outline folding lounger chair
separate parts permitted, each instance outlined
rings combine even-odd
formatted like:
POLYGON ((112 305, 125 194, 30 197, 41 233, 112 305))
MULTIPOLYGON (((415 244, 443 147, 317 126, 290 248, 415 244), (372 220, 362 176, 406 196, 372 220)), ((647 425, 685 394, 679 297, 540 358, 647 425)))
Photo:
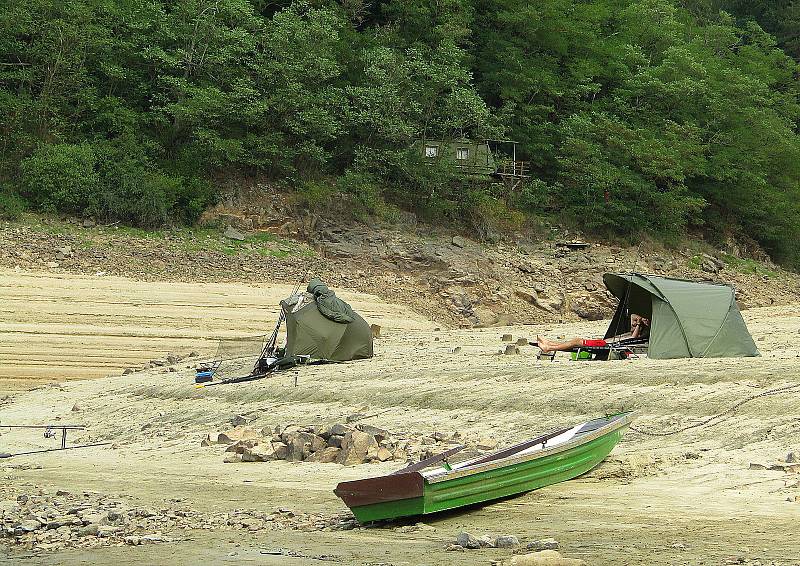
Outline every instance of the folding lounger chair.
MULTIPOLYGON (((568 351, 574 360, 607 360, 615 356, 619 356, 625 358, 636 355, 638 353, 645 353, 650 339, 645 338, 643 339, 629 339, 611 343, 604 345, 581 346, 568 351), (583 356, 580 354, 588 354, 588 356, 583 356)), ((543 353, 539 355, 539 359, 548 358, 552 361, 555 357, 556 351, 548 353, 543 353)), ((538 343, 534 342, 529 342, 529 344, 538 347, 538 343)))

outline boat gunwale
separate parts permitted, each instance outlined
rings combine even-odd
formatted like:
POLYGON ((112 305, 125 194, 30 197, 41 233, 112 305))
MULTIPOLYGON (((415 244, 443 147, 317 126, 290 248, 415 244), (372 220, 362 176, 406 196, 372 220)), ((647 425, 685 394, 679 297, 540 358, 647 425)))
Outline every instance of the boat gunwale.
POLYGON ((426 484, 433 484, 476 474, 531 461, 567 451, 606 435, 614 431, 628 426, 632 422, 631 412, 619 415, 612 421, 593 431, 586 433, 550 448, 544 448, 539 451, 522 456, 518 455, 461 468, 450 470, 443 470, 434 475, 423 476, 426 484))

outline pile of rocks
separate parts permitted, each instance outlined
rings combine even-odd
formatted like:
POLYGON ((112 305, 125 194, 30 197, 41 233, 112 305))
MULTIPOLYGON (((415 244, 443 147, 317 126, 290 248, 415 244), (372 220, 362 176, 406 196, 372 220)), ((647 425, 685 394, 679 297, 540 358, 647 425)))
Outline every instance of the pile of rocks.
POLYGON ((267 531, 286 530, 315 531, 349 530, 358 526, 353 516, 348 513, 325 516, 317 514, 296 513, 287 509, 272 511, 245 509, 204 514, 179 505, 180 500, 172 500, 160 508, 144 508, 132 506, 125 498, 107 496, 93 492, 72 493, 57 490, 54 495, 40 489, 36 494, 22 493, 13 498, 8 494, 3 495, 8 499, 0 500, 0 539, 30 550, 54 550, 123 544, 136 545, 169 542, 182 539, 182 532, 194 529, 267 531))
MULTIPOLYGON (((123 375, 127 375, 139 371, 143 371, 158 368, 162 368, 162 372, 175 372, 178 370, 173 366, 189 358, 197 358, 200 354, 194 351, 186 355, 178 355, 171 353, 167 354, 164 359, 152 359, 140 366, 134 367, 128 367, 123 370, 123 375)), ((187 366, 188 368, 192 366, 187 366)))
MULTIPOLYGON (((472 550, 484 548, 517 548, 521 546, 519 538, 514 535, 505 535, 497 536, 485 535, 478 537, 462 530, 458 535, 454 543, 450 544, 446 547, 446 551, 459 551, 472 550)), ((559 548, 559 544, 555 539, 549 538, 539 539, 529 542, 524 548, 528 551, 532 551, 555 550, 559 548)))
MULTIPOLYGON (((241 424, 228 431, 206 435, 200 445, 207 446, 223 444, 227 446, 225 462, 262 462, 276 460, 301 461, 353 465, 371 462, 399 461, 403 462, 418 461, 439 453, 462 441, 459 433, 448 434, 436 432, 429 435, 392 434, 387 430, 367 424, 350 424, 336 423, 303 426, 293 425, 277 425, 273 427, 265 427, 258 431, 251 427, 241 424)), ((497 444, 492 438, 476 441, 472 451, 465 451, 465 455, 496 448, 497 444)))

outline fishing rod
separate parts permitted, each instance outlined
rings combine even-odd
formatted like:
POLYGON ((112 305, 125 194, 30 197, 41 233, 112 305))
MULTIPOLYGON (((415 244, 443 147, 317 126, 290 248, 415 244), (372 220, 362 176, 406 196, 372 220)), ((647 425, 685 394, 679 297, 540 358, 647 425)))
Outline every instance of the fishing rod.
MULTIPOLYGON (((269 357, 273 357, 276 349, 278 336, 280 328, 286 317, 283 307, 281 305, 281 308, 277 322, 269 338, 265 344, 253 370, 254 372, 258 370, 260 365, 261 360, 269 357)), ((310 266, 301 279, 296 284, 290 296, 291 297, 295 296, 298 292, 301 285, 307 278, 307 277, 310 272, 310 266)))
POLYGON ((8 453, 0 452, 0 459, 4 459, 19 456, 61 451, 109 445, 111 442, 104 442, 102 443, 96 443, 56 448, 22 452, 12 453, 8 453))
POLYGON ((43 438, 55 438, 57 435, 57 430, 61 429, 61 448, 56 448, 44 449, 14 453, 10 453, 0 452, 0 459, 10 458, 16 456, 35 454, 100 446, 111 444, 110 442, 96 443, 72 446, 66 446, 67 431, 72 430, 86 430, 86 425, 59 424, 41 425, 9 425, 0 423, 0 428, 21 429, 44 429, 43 438))

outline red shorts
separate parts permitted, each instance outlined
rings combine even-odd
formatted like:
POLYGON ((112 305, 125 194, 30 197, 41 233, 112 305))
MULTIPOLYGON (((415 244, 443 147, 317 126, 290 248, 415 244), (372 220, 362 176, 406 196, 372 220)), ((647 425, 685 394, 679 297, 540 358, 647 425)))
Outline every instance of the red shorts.
POLYGON ((582 341, 582 345, 585 347, 600 347, 607 346, 607 342, 604 340, 599 339, 597 340, 586 340, 586 339, 582 341))

